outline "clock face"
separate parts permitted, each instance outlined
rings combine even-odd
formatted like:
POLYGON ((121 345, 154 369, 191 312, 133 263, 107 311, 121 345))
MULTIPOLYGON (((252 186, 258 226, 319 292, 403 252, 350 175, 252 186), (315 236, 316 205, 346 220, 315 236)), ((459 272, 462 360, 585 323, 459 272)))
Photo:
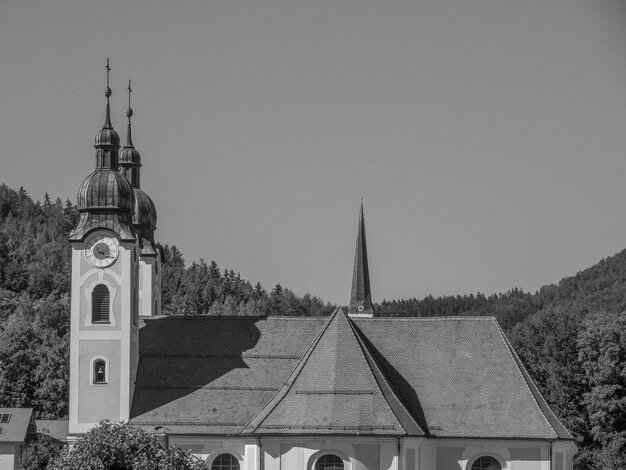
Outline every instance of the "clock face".
POLYGON ((85 255, 89 263, 94 266, 103 268, 109 266, 115 262, 118 256, 119 250, 118 244, 116 239, 102 235, 96 235, 88 241, 85 255))

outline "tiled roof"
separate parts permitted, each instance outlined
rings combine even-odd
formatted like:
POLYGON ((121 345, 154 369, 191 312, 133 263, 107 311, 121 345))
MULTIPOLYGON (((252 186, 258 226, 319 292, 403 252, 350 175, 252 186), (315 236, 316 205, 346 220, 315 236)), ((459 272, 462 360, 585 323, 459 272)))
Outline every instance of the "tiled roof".
POLYGON ((0 422, 0 442, 24 442, 29 433, 34 433, 35 429, 34 427, 33 410, 30 408, 0 408, 0 415, 11 415, 7 422, 0 422))
POLYGON ((353 319, 356 325, 368 339, 375 356, 379 358, 404 403, 409 407, 420 423, 419 415, 423 414, 426 430, 432 437, 493 437, 510 438, 573 439, 559 422, 546 417, 547 403, 538 395, 534 395, 529 387, 527 374, 513 353, 494 317, 444 317, 440 318, 399 319, 353 319))
POLYGON ((149 429, 160 427, 173 434, 210 434, 214 435, 267 434, 426 435, 436 437, 451 437, 567 439, 572 438, 551 411, 537 390, 494 319, 479 317, 350 319, 341 311, 330 317, 303 318, 197 317, 157 317, 144 319, 140 334, 140 362, 131 415, 133 423, 149 429))
POLYGON ((144 319, 140 334, 140 361, 131 414, 132 421, 149 427, 165 426, 170 433, 211 434, 238 434, 243 428, 271 399, 281 387, 304 353, 314 337, 326 322, 327 318, 292 319, 236 317, 161 317, 144 319))
POLYGON ((371 356, 367 353, 343 310, 337 310, 323 329, 278 394, 252 421, 245 431, 256 434, 281 434, 285 433, 318 434, 420 435, 424 434, 401 404, 371 356))

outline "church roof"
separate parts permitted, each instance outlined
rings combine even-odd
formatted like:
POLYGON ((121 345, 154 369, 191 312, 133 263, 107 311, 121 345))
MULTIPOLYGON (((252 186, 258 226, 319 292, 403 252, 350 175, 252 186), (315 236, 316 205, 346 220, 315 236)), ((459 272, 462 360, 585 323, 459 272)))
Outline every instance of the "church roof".
POLYGON ((344 312, 338 309, 326 324, 278 393, 246 428, 246 432, 258 434, 279 434, 288 433, 311 434, 421 435, 425 434, 401 403, 376 362, 366 348, 344 312))
POLYGON ((485 437, 504 438, 573 439, 552 413, 520 362, 494 317, 440 317, 435 318, 394 318, 354 319, 354 323, 370 343, 370 348, 388 373, 399 395, 415 415, 423 414, 426 430, 430 435, 442 437, 485 437))
POLYGON ((140 332, 140 361, 131 414, 133 423, 150 429, 161 428, 171 434, 241 435, 294 434, 406 435, 440 437, 551 439, 573 439, 551 411, 530 379, 495 320, 487 317, 403 318, 349 318, 341 311, 330 317, 277 317, 271 318, 231 317, 163 317, 145 318, 140 332))

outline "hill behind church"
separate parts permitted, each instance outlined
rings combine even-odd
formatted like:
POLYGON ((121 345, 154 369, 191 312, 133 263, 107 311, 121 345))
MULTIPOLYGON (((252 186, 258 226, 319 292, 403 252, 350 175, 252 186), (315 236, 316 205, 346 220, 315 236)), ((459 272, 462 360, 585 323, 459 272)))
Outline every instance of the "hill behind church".
MULTIPOLYGON (((597 459, 612 446, 626 454, 626 434, 622 426, 626 421, 626 410, 617 406, 626 387, 623 360, 626 349, 624 337, 626 297, 626 249, 554 285, 542 287, 536 294, 513 289, 505 293, 487 296, 480 293, 462 296, 384 301, 377 305, 376 314, 382 316, 423 316, 484 315, 495 316, 503 327, 546 399, 576 437, 581 450, 577 458, 582 463, 589 458, 597 459), (594 366, 601 358, 605 367, 600 371, 594 366)), ((59 418, 67 415, 70 248, 66 238, 77 219, 77 208, 69 201, 53 200, 46 195, 43 203, 33 201, 24 188, 16 190, 0 185, 0 407, 34 407, 39 418, 59 418)), ((163 311, 191 315, 329 315, 336 307, 312 295, 299 296, 278 284, 269 291, 244 279, 237 272, 200 260, 186 264, 182 253, 174 246, 164 245, 163 250, 166 263, 163 269, 163 311)))

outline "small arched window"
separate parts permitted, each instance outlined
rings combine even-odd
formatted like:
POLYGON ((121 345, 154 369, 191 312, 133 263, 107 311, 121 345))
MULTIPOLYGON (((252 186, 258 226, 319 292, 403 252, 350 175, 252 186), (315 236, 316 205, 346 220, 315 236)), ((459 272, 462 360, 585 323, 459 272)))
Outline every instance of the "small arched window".
POLYGON ((109 317, 110 305, 110 293, 108 287, 102 284, 98 284, 94 289, 92 293, 92 323, 109 323, 110 321, 109 317))
POLYGON ((106 362, 102 359, 94 360, 93 367, 93 384, 106 384, 107 382, 106 366, 106 362))
POLYGON ((502 470, 502 467, 498 461, 498 460, 491 456, 482 456, 476 459, 472 465, 471 470, 502 470))
POLYGON ((232 454, 226 453, 222 453, 216 457, 211 465, 211 470, 240 470, 240 466, 238 461, 232 454))
POLYGON ((344 463, 342 459, 336 455, 332 454, 327 454, 320 457, 315 463, 314 470, 344 470, 344 463))

